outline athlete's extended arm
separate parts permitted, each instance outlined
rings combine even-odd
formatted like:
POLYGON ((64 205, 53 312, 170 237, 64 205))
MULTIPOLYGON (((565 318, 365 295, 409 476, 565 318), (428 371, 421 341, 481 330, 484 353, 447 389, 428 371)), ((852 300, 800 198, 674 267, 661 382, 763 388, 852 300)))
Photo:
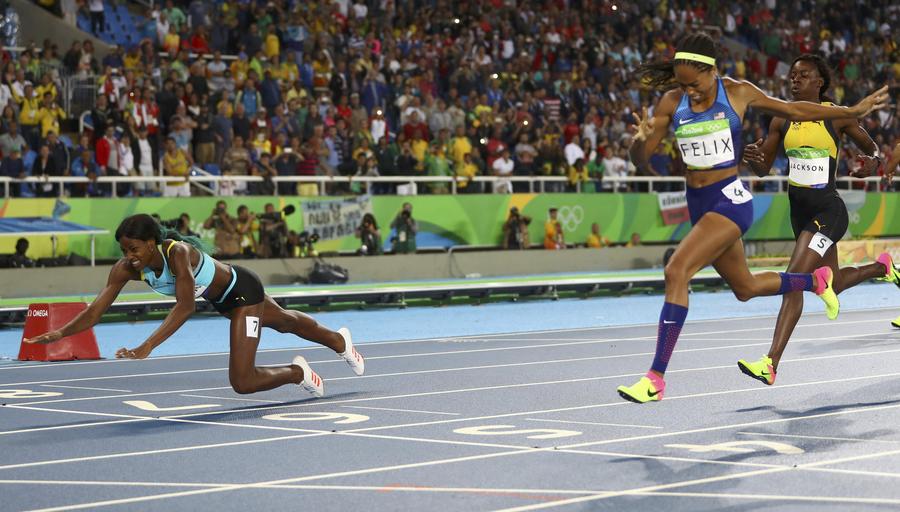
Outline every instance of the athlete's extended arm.
POLYGON ((153 350, 176 332, 195 311, 195 304, 194 289, 195 283, 190 264, 190 249, 184 244, 175 244, 170 252, 168 262, 172 272, 176 276, 175 289, 176 304, 166 317, 161 325, 139 346, 134 349, 120 348, 116 353, 116 358, 141 359, 148 357, 153 350))
POLYGON ((881 159, 877 157, 878 147, 867 132, 859 124, 856 120, 848 120, 836 123, 836 129, 848 136, 863 153, 856 157, 862 164, 858 170, 851 172, 851 176, 862 178, 866 177, 877 171, 878 167, 881 163, 881 159))
POLYGON ((895 172, 900 164, 900 143, 898 143, 894 149, 893 153, 891 158, 887 164, 884 170, 884 177, 886 182, 891 186, 894 176, 895 172))
POLYGON ((102 316, 116 298, 128 281, 137 278, 125 259, 120 259, 112 268, 108 277, 107 284, 89 306, 61 328, 33 338, 23 340, 24 343, 49 343, 83 331, 97 324, 102 316))
POLYGON ((743 162, 750 166, 753 171, 756 175, 761 177, 769 175, 773 163, 777 155, 779 145, 782 139, 782 132, 784 120, 775 116, 771 122, 767 135, 764 141, 761 139, 753 143, 745 145, 743 155, 743 162))
POLYGON ((888 106, 888 87, 886 86, 868 96, 852 107, 829 105, 803 101, 796 101, 790 102, 769 96, 751 82, 741 81, 736 89, 737 97, 749 108, 753 108, 774 116, 778 116, 795 122, 864 117, 871 112, 888 106))
POLYGON ((656 106, 653 117, 649 117, 647 109, 643 107, 642 116, 633 112, 635 123, 632 127, 635 131, 629 153, 632 162, 638 169, 645 169, 649 167, 649 158, 667 133, 677 104, 676 97, 679 92, 674 90, 665 93, 656 106))

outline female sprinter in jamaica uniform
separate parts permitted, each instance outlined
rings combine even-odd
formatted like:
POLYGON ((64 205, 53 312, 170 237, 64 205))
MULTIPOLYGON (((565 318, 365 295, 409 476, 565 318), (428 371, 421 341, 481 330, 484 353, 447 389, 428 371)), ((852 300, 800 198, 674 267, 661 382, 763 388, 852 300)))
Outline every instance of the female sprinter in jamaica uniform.
POLYGON ((281 332, 289 332, 331 348, 360 376, 364 371, 364 359, 353 347, 349 331, 343 328, 336 332, 324 328, 309 316, 297 311, 285 310, 266 294, 258 277, 249 270, 217 261, 204 252, 199 239, 179 236, 176 231, 163 229, 150 215, 139 214, 124 219, 118 227, 115 236, 124 255, 111 269, 106 286, 89 307, 60 329, 25 341, 29 343, 49 343, 92 327, 113 302, 128 281, 144 281, 158 293, 175 296, 176 303, 161 325, 145 342, 133 349, 118 349, 116 358, 142 359, 173 334, 195 312, 195 299, 201 297, 209 301, 218 312, 230 319, 230 343, 229 380, 235 392, 243 394, 272 389, 289 383, 298 384, 315 396, 324 396, 323 380, 311 369, 303 357, 297 356, 288 367, 255 367, 255 358, 262 327, 269 327, 281 332))
MULTIPOLYGON (((889 161, 884 168, 884 179, 888 187, 888 190, 892 190, 894 186, 893 179, 898 166, 900 166, 900 142, 898 142, 895 147, 889 161)), ((900 316, 899 316, 891 322, 894 327, 900 328, 900 316)), ((900 283, 896 283, 900 288, 900 283)))
POLYGON ((635 114, 635 133, 630 150, 632 161, 639 167, 647 165, 649 157, 672 125, 675 129, 676 145, 688 169, 686 195, 693 227, 681 242, 665 268, 666 294, 660 317, 656 352, 650 371, 632 386, 620 386, 617 391, 625 399, 639 403, 662 399, 665 387, 663 377, 687 314, 689 281, 697 271, 711 263, 729 285, 737 298, 744 301, 757 296, 781 294, 793 291, 813 291, 824 300, 829 318, 837 317, 839 305, 831 286, 832 274, 830 267, 823 267, 812 274, 764 273, 753 275, 748 270, 741 238, 752 223, 752 197, 736 176, 742 157, 742 119, 749 107, 795 121, 855 118, 887 105, 886 87, 850 108, 803 102, 789 102, 769 97, 751 83, 718 76, 715 43, 706 33, 693 33, 679 41, 673 61, 644 65, 642 69, 643 83, 666 90, 649 118, 645 107, 642 116, 635 114))
MULTIPOLYGON (((837 244, 848 228, 848 211, 835 186, 841 135, 848 135, 866 155, 859 157, 864 164, 857 177, 867 176, 880 165, 877 145, 854 119, 790 122, 781 117, 773 117, 766 139, 745 147, 744 159, 758 176, 768 175, 780 145, 789 161, 789 196, 792 228, 797 241, 787 271, 793 273, 811 272, 821 265, 829 266, 834 274, 833 287, 836 294, 869 279, 880 278, 900 286, 900 273, 895 268, 889 253, 882 253, 874 263, 859 267, 838 268, 837 244)), ((768 385, 774 383, 779 362, 802 311, 803 303, 802 292, 784 294, 770 351, 756 362, 741 360, 737 363, 743 373, 768 385)), ((823 96, 830 86, 831 74, 826 62, 821 56, 806 54, 795 59, 790 70, 791 92, 794 100, 832 105, 823 96)))

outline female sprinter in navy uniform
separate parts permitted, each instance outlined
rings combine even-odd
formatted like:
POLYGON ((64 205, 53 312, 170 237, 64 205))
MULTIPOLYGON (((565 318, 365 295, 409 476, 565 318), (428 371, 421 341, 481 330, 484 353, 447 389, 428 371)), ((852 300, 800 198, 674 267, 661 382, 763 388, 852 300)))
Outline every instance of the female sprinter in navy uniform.
POLYGON ((720 77, 716 71, 716 43, 706 33, 694 33, 681 39, 672 62, 645 65, 642 69, 643 83, 666 90, 649 118, 645 107, 642 116, 635 114, 636 125, 630 156, 637 167, 646 166, 651 154, 667 133, 670 125, 675 127, 676 144, 688 169, 686 195, 693 227, 681 242, 665 268, 666 294, 660 317, 656 352, 650 371, 633 386, 620 386, 617 391, 625 399, 639 403, 662 399, 665 387, 663 377, 687 314, 689 281, 696 272, 711 263, 728 283, 737 298, 744 301, 756 296, 780 294, 798 290, 813 291, 824 300, 829 318, 837 317, 839 305, 831 286, 832 271, 826 266, 806 274, 768 272, 754 275, 749 272, 741 239, 753 221, 752 196, 737 177, 742 155, 742 120, 749 107, 795 121, 853 118, 860 117, 886 105, 886 87, 852 107, 839 107, 806 102, 789 102, 769 97, 751 83, 720 77))
MULTIPOLYGON (((842 134, 849 136, 865 154, 858 156, 863 165, 855 175, 863 178, 879 167, 878 146, 855 119, 791 122, 779 117, 773 117, 766 139, 745 146, 744 159, 758 176, 768 175, 779 148, 783 148, 789 162, 789 196, 792 228, 797 241, 787 272, 810 272, 822 265, 830 266, 834 274, 833 288, 836 294, 867 280, 878 278, 900 285, 900 277, 889 253, 881 253, 874 263, 859 267, 838 268, 837 244, 847 231, 849 220, 847 209, 836 189, 837 166, 842 134)), ((758 361, 739 360, 738 365, 743 373, 768 385, 774 384, 779 361, 802 311, 803 303, 802 292, 784 294, 770 351, 758 361)), ((795 59, 790 70, 791 93, 794 100, 833 105, 823 96, 830 87, 831 75, 827 62, 821 56, 806 54, 795 59)))
POLYGON ((324 396, 324 383, 301 356, 296 356, 288 367, 255 367, 255 358, 262 327, 269 327, 281 332, 289 332, 331 348, 360 376, 364 371, 364 359, 353 347, 349 330, 343 328, 336 332, 324 328, 309 316, 298 311, 285 310, 266 294, 258 277, 249 270, 217 261, 203 251, 199 240, 192 237, 180 237, 176 231, 163 229, 150 215, 138 214, 124 219, 114 234, 124 255, 111 269, 106 286, 86 309, 60 329, 24 341, 28 343, 49 343, 90 328, 97 323, 128 281, 144 281, 158 293, 175 296, 176 304, 159 327, 144 343, 133 349, 120 348, 116 354, 116 358, 143 359, 168 338, 195 312, 195 298, 205 298, 219 312, 230 319, 230 345, 229 380, 235 392, 245 394, 272 389, 289 383, 298 384, 315 396, 324 396))

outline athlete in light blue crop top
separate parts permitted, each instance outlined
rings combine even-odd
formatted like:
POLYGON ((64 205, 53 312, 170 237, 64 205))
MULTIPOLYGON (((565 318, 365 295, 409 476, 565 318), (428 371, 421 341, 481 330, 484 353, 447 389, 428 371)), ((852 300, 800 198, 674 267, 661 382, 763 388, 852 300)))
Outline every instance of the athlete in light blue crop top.
POLYGON ((741 238, 752 222, 752 197, 737 177, 742 152, 741 125, 745 113, 750 108, 794 121, 803 121, 861 117, 888 104, 887 86, 852 107, 840 107, 809 102, 788 102, 768 96, 751 83, 719 76, 716 66, 716 43, 708 34, 698 32, 687 35, 678 43, 673 61, 645 64, 640 70, 643 84, 665 91, 649 117, 645 106, 641 115, 635 114, 634 136, 630 151, 632 161, 639 168, 647 168, 650 156, 673 126, 679 154, 686 165, 687 200, 693 227, 678 246, 665 268, 666 294, 660 317, 656 352, 650 371, 633 386, 620 386, 617 391, 624 399, 639 403, 661 399, 665 388, 664 375, 688 311, 688 285, 694 274, 711 263, 729 285, 737 298, 744 301, 756 296, 782 294, 794 291, 814 291, 824 300, 829 319, 837 316, 839 305, 831 285, 832 270, 823 266, 811 274, 766 273, 752 274, 748 270, 741 238))
MULTIPOLYGON (((143 280, 155 291, 163 295, 176 296, 176 277, 170 270, 168 263, 169 255, 173 246, 178 243, 186 243, 173 240, 165 240, 166 250, 162 249, 162 244, 157 246, 157 250, 163 257, 163 267, 158 277, 153 269, 146 267, 142 270, 143 280)), ((194 298, 205 297, 204 293, 212 283, 216 271, 215 262, 211 256, 187 244, 189 248, 200 253, 200 261, 196 268, 192 267, 191 271, 194 278, 194 298)))
POLYGON ((129 280, 144 281, 156 291, 176 298, 176 303, 160 326, 149 338, 136 348, 117 350, 116 358, 146 359, 154 348, 170 337, 196 311, 195 298, 205 297, 216 310, 231 320, 230 343, 229 380, 237 393, 249 393, 271 389, 290 383, 298 384, 317 397, 324 395, 324 383, 301 356, 295 357, 291 365, 280 367, 255 367, 256 352, 263 327, 269 327, 281 332, 288 332, 331 348, 360 376, 364 371, 364 359, 354 347, 348 328, 330 331, 302 312, 284 309, 265 293, 259 278, 248 269, 219 262, 200 249, 202 245, 199 240, 188 238, 183 241, 177 232, 163 229, 150 215, 140 214, 123 219, 116 232, 116 238, 124 255, 111 269, 106 286, 86 309, 60 329, 25 341, 29 343, 50 343, 92 327, 113 302, 129 280))

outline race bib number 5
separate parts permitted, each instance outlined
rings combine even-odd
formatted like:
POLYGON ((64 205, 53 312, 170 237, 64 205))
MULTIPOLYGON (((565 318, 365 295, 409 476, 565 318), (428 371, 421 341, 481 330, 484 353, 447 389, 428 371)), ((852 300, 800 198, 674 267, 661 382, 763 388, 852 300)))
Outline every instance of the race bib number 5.
POLYGON ((753 196, 749 191, 744 188, 743 184, 740 180, 736 180, 722 189, 722 193, 734 204, 742 204, 752 200, 753 196))

